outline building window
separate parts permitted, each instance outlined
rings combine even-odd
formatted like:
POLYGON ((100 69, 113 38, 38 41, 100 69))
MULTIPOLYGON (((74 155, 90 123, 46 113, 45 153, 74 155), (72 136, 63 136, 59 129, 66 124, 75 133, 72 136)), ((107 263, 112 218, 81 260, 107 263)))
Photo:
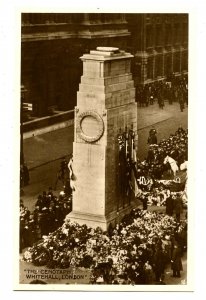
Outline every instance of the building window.
POLYGON ((171 75, 172 73, 172 59, 171 55, 167 55, 165 59, 165 74, 167 77, 171 75))
POLYGON ((153 58, 148 58, 147 67, 147 79, 152 79, 153 77, 153 58))
POLYGON ((147 25, 146 30, 146 47, 149 48, 153 46, 153 29, 151 25, 147 25))
POLYGON ((188 24, 184 23, 183 24, 183 42, 187 44, 188 42, 188 24))
POLYGON ((37 14, 33 13, 30 13, 29 16, 30 24, 39 24, 38 17, 37 19, 37 14))
POLYGON ((157 26, 156 24, 156 29, 155 40, 155 44, 158 48, 158 46, 162 46, 162 26, 158 24, 157 26))
POLYGON ((31 23, 30 16, 28 13, 22 13, 21 17, 22 23, 22 25, 26 25, 31 23))
POLYGON ((180 25, 181 24, 177 23, 175 24, 174 25, 174 44, 179 44, 180 42, 180 25))
MULTIPOLYGON (((99 17, 100 14, 95 13, 91 13, 90 15, 89 13, 89 18, 91 23, 97 23, 99 20, 100 15, 99 17)), ((101 16, 102 18, 104 17, 102 16, 101 16)))
POLYGON ((163 57, 161 56, 157 56, 155 62, 155 77, 159 77, 163 75, 162 72, 163 74, 163 57))
POLYGON ((166 24, 165 27, 165 46, 171 45, 172 37, 172 29, 171 24, 166 24))
POLYGON ((176 73, 180 72, 180 53, 176 53, 174 56, 174 66, 173 69, 174 67, 173 71, 176 73))
POLYGON ((135 63, 135 65, 133 67, 133 74, 135 79, 139 81, 140 81, 141 77, 141 63, 135 63))
POLYGON ((146 23, 149 24, 151 23, 151 14, 147 14, 146 17, 146 23))
POLYGON ((184 71, 188 71, 188 53, 187 52, 183 54, 182 59, 182 70, 184 71))
POLYGON ((106 18, 105 14, 102 13, 98 15, 101 15, 99 16, 102 23, 105 23, 106 22, 106 18))
POLYGON ((45 23, 47 24, 54 23, 54 14, 50 13, 45 13, 47 14, 44 14, 45 19, 45 23))

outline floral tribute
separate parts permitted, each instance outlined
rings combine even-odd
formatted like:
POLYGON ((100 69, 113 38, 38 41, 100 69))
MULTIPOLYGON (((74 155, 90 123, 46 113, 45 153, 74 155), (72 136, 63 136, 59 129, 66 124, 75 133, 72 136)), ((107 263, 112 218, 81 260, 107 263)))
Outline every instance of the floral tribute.
MULTIPOLYGON (((142 191, 139 195, 138 198, 140 201, 143 201, 146 197, 148 206, 152 206, 165 207, 166 205, 166 201, 169 197, 173 198, 174 196, 181 197, 183 205, 183 206, 187 208, 187 202, 184 197, 184 193, 183 191, 179 192, 172 192, 168 189, 164 189, 163 187, 159 188, 155 188, 151 191, 147 192, 142 191)), ((174 202, 175 204, 175 200, 173 200, 174 202)))
POLYGON ((181 223, 177 224, 174 218, 160 213, 144 211, 137 209, 133 209, 129 215, 125 216, 121 223, 114 228, 109 228, 107 232, 102 231, 99 227, 95 229, 72 222, 66 217, 64 224, 58 229, 47 236, 43 236, 42 240, 25 251, 23 257, 24 261, 31 262, 37 266, 41 266, 45 265, 49 268, 65 268, 72 267, 74 268, 81 267, 91 270, 91 283, 97 283, 100 277, 105 284, 148 284, 152 281, 153 270, 156 268, 154 259, 157 247, 157 245, 161 245, 161 250, 166 262, 170 262, 170 254, 173 238, 180 233, 185 224, 181 223))

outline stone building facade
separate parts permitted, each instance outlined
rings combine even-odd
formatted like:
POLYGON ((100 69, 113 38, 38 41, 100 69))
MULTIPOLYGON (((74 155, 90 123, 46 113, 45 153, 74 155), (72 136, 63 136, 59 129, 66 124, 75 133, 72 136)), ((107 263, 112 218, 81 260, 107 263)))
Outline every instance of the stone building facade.
POLYGON ((23 101, 28 102, 33 104, 33 116, 38 117, 46 116, 53 111, 57 112, 62 111, 73 110, 76 103, 77 93, 82 73, 82 64, 79 57, 98 46, 110 46, 125 50, 133 54, 132 71, 135 86, 142 85, 159 80, 165 79, 173 73, 177 75, 187 72, 188 68, 188 14, 153 14, 87 13, 83 14, 59 13, 22 13, 21 60, 21 84, 27 91, 23 101))
POLYGON ((133 77, 135 81, 135 85, 143 85, 160 80, 168 79, 172 74, 178 76, 188 72, 188 14, 128 14, 126 19, 128 23, 128 29, 131 34, 129 38, 127 50, 135 56, 133 63, 133 77))

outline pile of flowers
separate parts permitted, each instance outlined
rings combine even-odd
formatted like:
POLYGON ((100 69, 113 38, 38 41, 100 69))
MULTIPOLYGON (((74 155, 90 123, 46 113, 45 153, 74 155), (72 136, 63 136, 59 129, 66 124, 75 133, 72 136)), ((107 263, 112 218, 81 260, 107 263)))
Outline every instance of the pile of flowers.
POLYGON ((138 196, 138 198, 140 201, 144 201, 145 197, 147 200, 147 205, 150 206, 156 206, 160 207, 162 206, 166 206, 166 202, 167 198, 171 197, 176 196, 181 198, 184 206, 187 206, 187 201, 185 201, 184 193, 183 191, 177 192, 171 192, 171 190, 169 188, 165 189, 165 188, 161 186, 158 188, 154 188, 150 191, 141 191, 138 196))
POLYGON ((44 265, 50 268, 56 268, 81 267, 90 269, 91 273, 91 283, 96 283, 101 276, 105 283, 116 283, 139 284, 148 282, 148 274, 153 273, 154 263, 153 257, 156 250, 157 244, 161 245, 161 250, 170 262, 170 251, 172 239, 180 226, 176 222, 174 218, 160 213, 144 211, 137 209, 131 211, 130 215, 125 216, 122 222, 113 229, 103 232, 99 227, 95 229, 72 222, 66 217, 64 224, 54 232, 45 237, 37 244, 25 251, 23 258, 26 262, 31 262, 35 265, 44 265))
POLYGON ((145 197, 147 200, 147 205, 152 206, 165 206, 166 204, 166 200, 169 196, 170 198, 170 190, 166 190, 155 188, 151 190, 153 191, 146 192, 142 192, 139 196, 139 200, 143 202, 145 197))

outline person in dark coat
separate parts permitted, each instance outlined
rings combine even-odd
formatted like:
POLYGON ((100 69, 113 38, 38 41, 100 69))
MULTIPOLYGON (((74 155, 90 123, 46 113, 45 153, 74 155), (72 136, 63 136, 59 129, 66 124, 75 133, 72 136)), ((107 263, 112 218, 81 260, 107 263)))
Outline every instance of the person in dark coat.
POLYGON ((50 232, 50 230, 48 222, 49 211, 48 208, 44 207, 41 214, 39 214, 39 224, 41 235, 41 236, 46 235, 50 232))
POLYGON ((144 195, 142 195, 142 200, 141 198, 143 206, 143 210, 147 210, 148 206, 148 201, 146 196, 144 195))
POLYGON ((43 207, 49 208, 51 200, 51 197, 47 196, 47 195, 46 191, 43 191, 42 198, 42 207, 45 208, 43 207))
POLYGON ((174 215, 173 214, 174 206, 174 202, 171 196, 169 196, 166 200, 166 214, 170 216, 174 215))
POLYGON ((24 186, 28 185, 30 180, 29 170, 25 162, 23 166, 24 181, 24 186))
POLYGON ((179 90, 179 94, 178 97, 179 97, 180 111, 183 112, 184 108, 184 98, 183 91, 179 90))
POLYGON ((48 191, 47 196, 51 196, 52 200, 54 196, 53 194, 53 190, 52 187, 49 187, 48 191))
POLYGON ((28 246, 32 247, 35 242, 36 242, 37 238, 37 227, 34 219, 34 215, 32 214, 30 214, 29 219, 27 223, 28 231, 27 229, 27 233, 28 237, 27 235, 28 246))
POLYGON ((154 255, 153 260, 153 268, 155 275, 156 282, 160 282, 161 281, 163 276, 164 276, 164 272, 166 267, 166 258, 165 254, 162 249, 161 243, 159 241, 157 244, 157 248, 154 255))
POLYGON ((173 277, 179 277, 179 278, 181 277, 180 272, 181 271, 183 270, 182 262, 181 257, 181 250, 177 242, 176 244, 175 242, 172 254, 171 263, 171 268, 173 271, 173 277))
POLYGON ((21 165, 20 168, 20 188, 23 188, 24 186, 24 174, 23 165, 21 165))
POLYGON ((148 142, 148 144, 152 145, 153 144, 157 144, 157 140, 156 131, 155 129, 151 129, 149 133, 148 142))
POLYGON ((56 230, 57 228, 55 220, 56 216, 55 215, 55 209, 51 206, 50 205, 48 212, 47 220, 48 228, 49 232, 52 232, 56 230))
POLYGON ((72 189, 70 185, 70 181, 69 177, 66 181, 65 185, 64 190, 66 196, 71 196, 72 194, 72 189))
MULTIPOLYGON (((152 162, 154 159, 154 152, 152 148, 152 147, 151 145, 148 151, 147 159, 148 163, 152 163, 152 162)), ((148 143, 150 143, 150 136, 148 139, 148 143)))
POLYGON ((36 206, 39 208, 40 212, 43 207, 43 199, 42 195, 39 195, 36 202, 35 206, 36 206))
POLYGON ((25 221, 23 217, 21 220, 20 218, 20 237, 19 235, 20 239, 19 238, 20 245, 19 245, 20 247, 20 253, 21 253, 25 246, 25 234, 24 236, 25 232, 25 221))
POLYGON ((178 196, 175 195, 174 198, 175 198, 174 201, 174 209, 176 217, 177 222, 180 222, 180 216, 182 212, 183 208, 183 206, 182 199, 178 196))
POLYGON ((163 109, 164 107, 164 100, 162 95, 160 91, 158 94, 158 100, 159 108, 163 109))

